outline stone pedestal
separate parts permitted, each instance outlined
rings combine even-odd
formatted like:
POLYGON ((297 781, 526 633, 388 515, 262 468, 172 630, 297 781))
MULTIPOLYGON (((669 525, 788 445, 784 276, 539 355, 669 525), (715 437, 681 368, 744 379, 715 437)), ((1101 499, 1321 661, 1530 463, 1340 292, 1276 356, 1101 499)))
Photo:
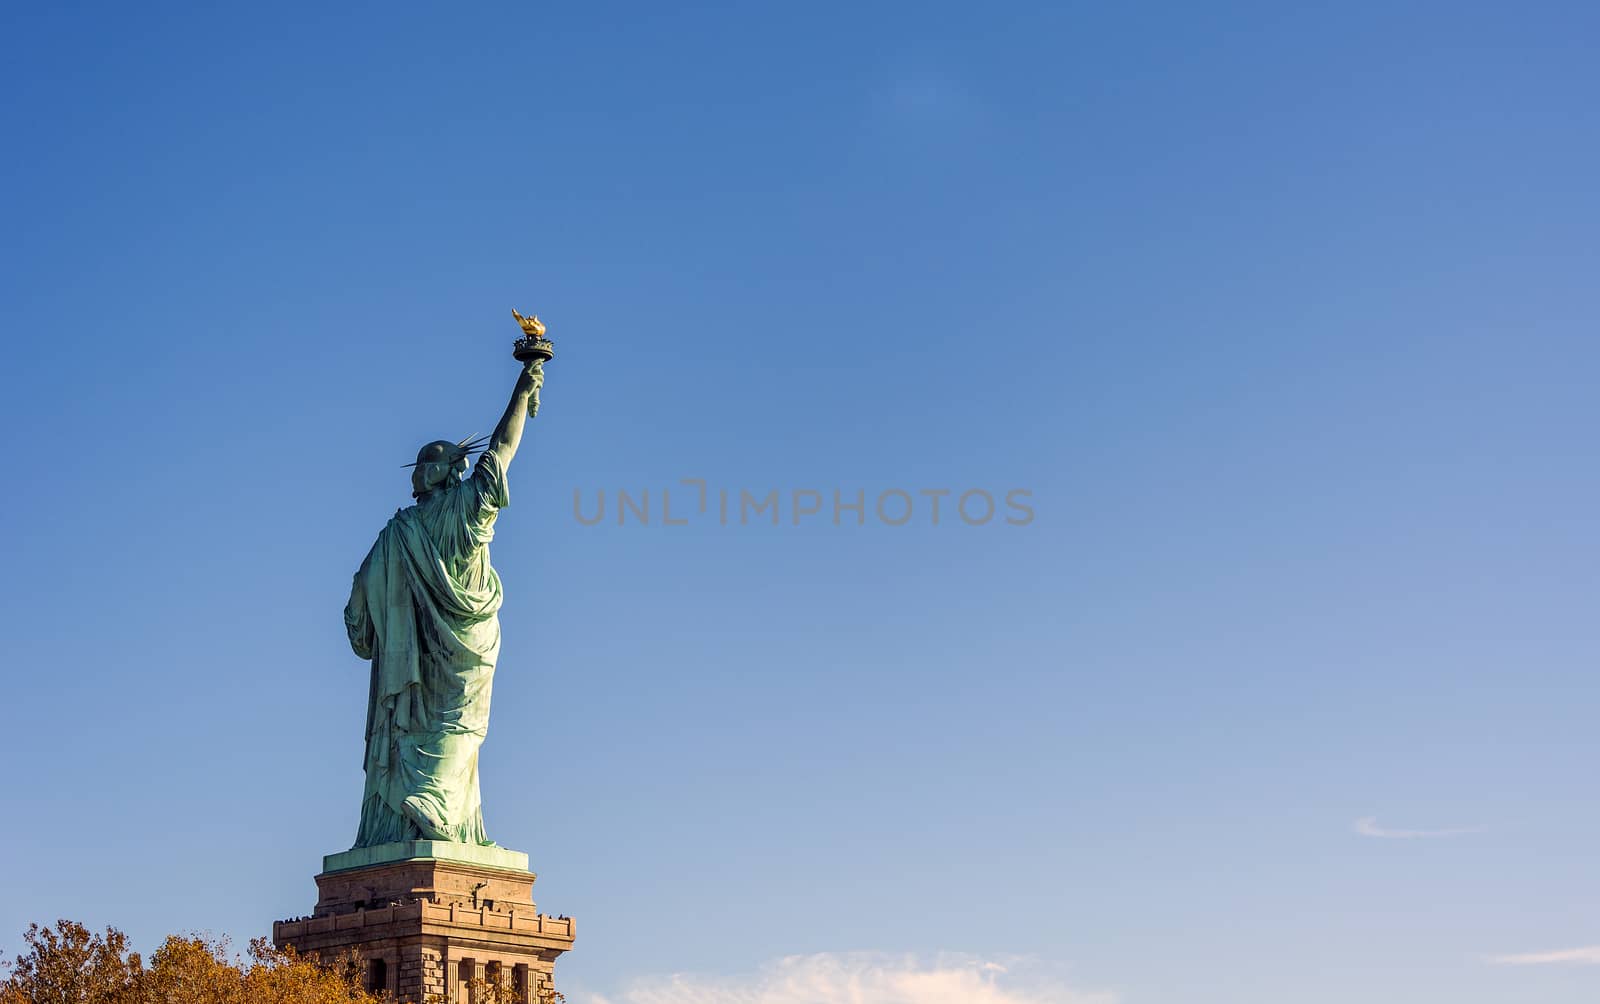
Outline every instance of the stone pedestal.
POLYGON ((574 944, 575 928, 572 918, 539 915, 530 895, 536 876, 527 870, 527 855, 515 851, 430 841, 413 841, 360 849, 324 857, 324 871, 315 877, 320 895, 313 916, 273 924, 274 944, 329 958, 354 947, 365 961, 369 989, 386 990, 399 1001, 417 1004, 432 996, 451 1004, 469 1004, 468 983, 478 978, 508 986, 518 1004, 542 1004, 551 990, 554 962, 574 944))

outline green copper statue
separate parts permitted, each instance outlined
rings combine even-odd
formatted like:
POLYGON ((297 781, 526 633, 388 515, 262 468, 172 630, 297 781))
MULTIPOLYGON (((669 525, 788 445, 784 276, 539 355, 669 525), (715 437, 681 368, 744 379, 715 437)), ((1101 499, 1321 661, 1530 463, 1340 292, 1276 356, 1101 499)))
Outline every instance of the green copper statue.
POLYGON ((372 661, 366 730, 365 787, 356 847, 419 839, 488 845, 481 809, 477 754, 487 732, 493 675, 500 645, 501 581, 489 561, 488 547, 499 510, 509 503, 506 472, 522 438, 526 418, 536 415, 549 346, 538 318, 518 318, 528 336, 518 342, 516 356, 524 363, 505 413, 487 441, 436 441, 421 447, 411 471, 414 505, 399 510, 384 528, 356 574, 344 617, 350 642, 357 656, 372 661), (469 455, 482 449, 470 475, 463 478, 469 455))

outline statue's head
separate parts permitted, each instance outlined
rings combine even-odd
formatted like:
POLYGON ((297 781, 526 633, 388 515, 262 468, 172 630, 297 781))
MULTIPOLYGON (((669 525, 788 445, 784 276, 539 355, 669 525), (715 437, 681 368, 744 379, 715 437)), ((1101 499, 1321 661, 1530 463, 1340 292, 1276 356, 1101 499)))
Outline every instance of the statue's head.
POLYGON ((435 441, 427 444, 420 449, 412 469, 413 498, 417 498, 439 487, 458 480, 466 468, 467 451, 458 444, 447 441, 435 441))
POLYGON ((457 482, 466 469, 470 455, 486 448, 492 437, 469 437, 454 443, 440 440, 428 443, 419 450, 416 461, 403 466, 412 467, 413 498, 418 498, 442 486, 457 482))

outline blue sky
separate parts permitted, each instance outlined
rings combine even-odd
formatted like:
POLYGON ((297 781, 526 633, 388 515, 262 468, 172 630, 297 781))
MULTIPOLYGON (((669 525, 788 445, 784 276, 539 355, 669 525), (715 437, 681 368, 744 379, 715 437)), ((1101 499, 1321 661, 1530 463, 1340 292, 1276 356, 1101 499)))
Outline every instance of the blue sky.
POLYGON ((866 1004, 1110 1000, 1122 1004, 1591 1002, 1600 981, 1599 809, 1596 804, 1597 368, 1596 11, 1584 4, 864 5, 13 6, 4 13, 6 421, 14 457, 3 603, 9 804, 0 950, 15 951, 27 922, 63 916, 124 927, 145 949, 170 930, 205 929, 245 939, 311 907, 319 856, 348 847, 357 824, 365 676, 339 624, 350 576, 386 517, 410 499, 404 464, 423 441, 490 430, 513 382, 511 306, 543 315, 559 348, 492 550, 508 596, 483 788, 490 836, 532 855, 541 908, 578 917, 580 939, 558 974, 574 1000, 637 1003, 837 1000, 851 986, 866 1004), (1033 522, 834 526, 826 515, 783 524, 580 525, 573 493, 682 491, 685 477, 737 492, 1031 491, 1033 522))

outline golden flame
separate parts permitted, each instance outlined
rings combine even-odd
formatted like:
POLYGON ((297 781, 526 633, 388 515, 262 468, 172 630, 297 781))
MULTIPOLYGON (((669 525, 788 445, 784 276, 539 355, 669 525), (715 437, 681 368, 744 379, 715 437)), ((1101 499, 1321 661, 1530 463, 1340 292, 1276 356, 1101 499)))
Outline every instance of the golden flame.
POLYGON ((544 336, 546 328, 536 315, 532 316, 523 316, 513 308, 512 313, 526 335, 535 338, 540 338, 544 336))

